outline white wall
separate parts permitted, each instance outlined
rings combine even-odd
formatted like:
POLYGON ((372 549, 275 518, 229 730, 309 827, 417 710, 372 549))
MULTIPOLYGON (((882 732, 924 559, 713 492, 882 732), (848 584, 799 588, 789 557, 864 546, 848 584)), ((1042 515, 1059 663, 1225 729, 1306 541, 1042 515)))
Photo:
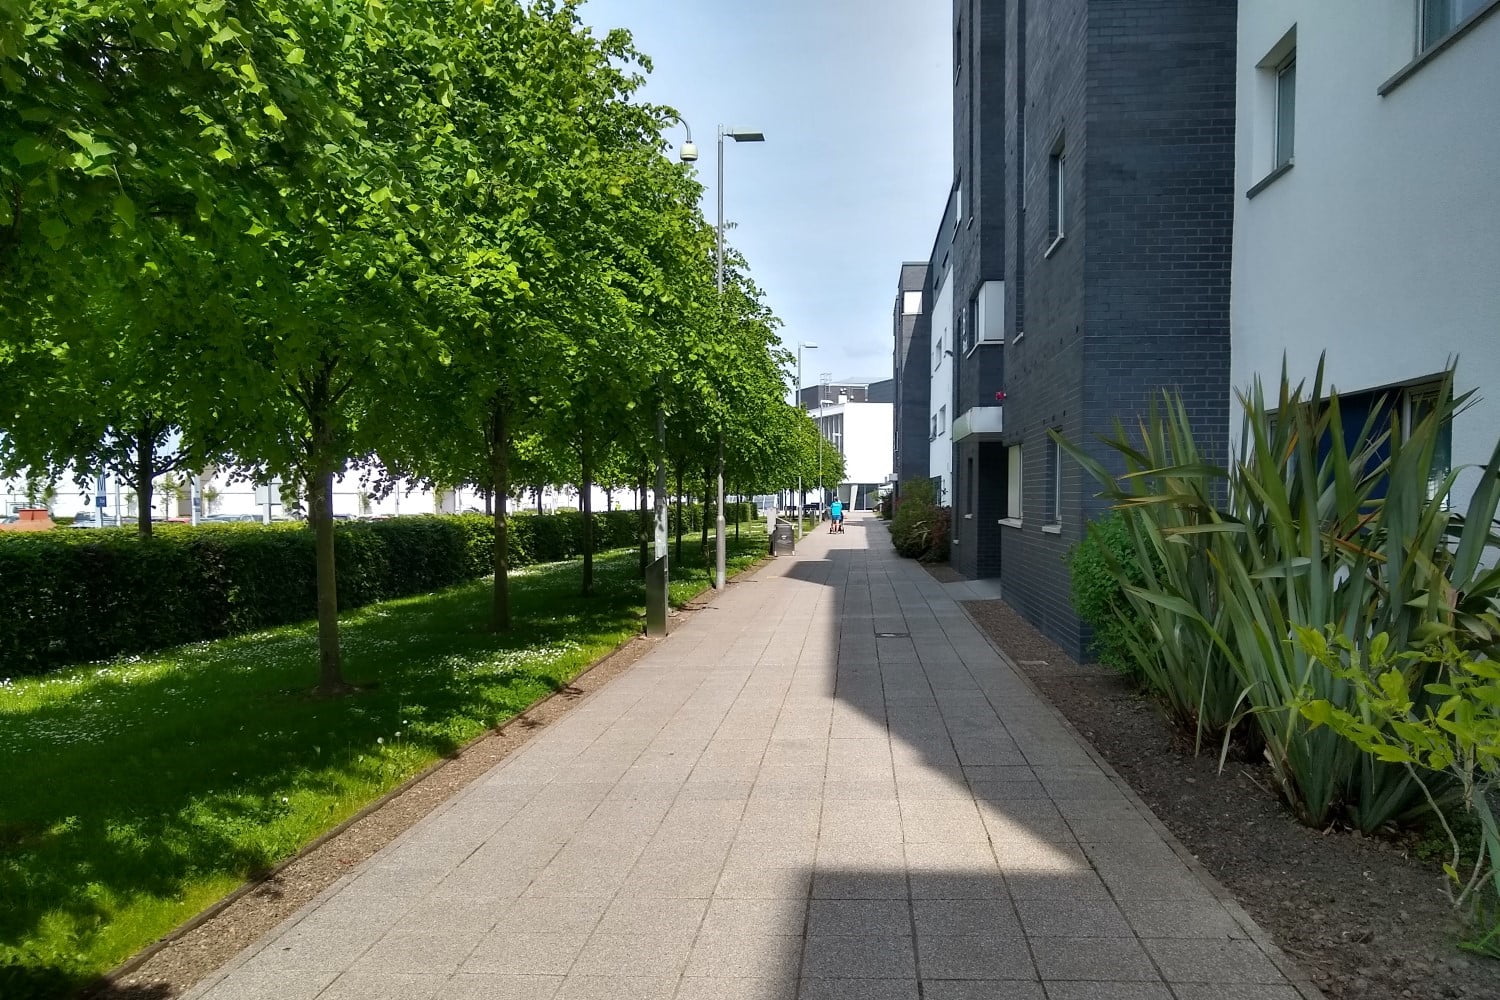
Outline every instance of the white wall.
MULTIPOLYGON (((483 495, 469 488, 454 494, 450 491, 439 499, 430 489, 408 485, 381 498, 371 498, 369 515, 422 514, 484 509, 483 495)), ((232 481, 228 475, 220 474, 204 480, 204 491, 213 490, 218 494, 213 503, 204 505, 204 514, 241 515, 264 513, 264 491, 248 481, 232 481)), ((80 492, 70 471, 55 482, 57 495, 50 508, 55 516, 66 517, 93 510, 92 491, 80 492)), ((336 515, 361 516, 363 486, 357 475, 335 480, 333 508, 336 515)), ((107 517, 133 521, 135 506, 113 476, 107 477, 107 517)), ((25 479, 0 480, 0 514, 24 505, 25 479)), ((548 490, 543 493, 543 511, 551 512, 561 507, 579 508, 579 496, 574 492, 548 490)), ((179 505, 175 500, 169 503, 161 492, 159 479, 152 507, 156 518, 178 518, 179 505)), ((635 509, 635 491, 615 491, 612 502, 620 509, 635 509)), ((520 502, 512 501, 511 510, 535 511, 535 501, 529 493, 520 502)), ((592 506, 596 512, 607 509, 604 490, 595 488, 592 506)), ((286 516, 278 496, 273 495, 273 517, 286 516)), ((885 429, 887 453, 891 431, 888 422, 885 429)), ((654 494, 648 493, 648 505, 654 501, 654 494)))
MULTIPOLYGON (((1242 388, 1258 373, 1274 385, 1285 354, 1292 372, 1310 376, 1326 348, 1331 382, 1342 392, 1378 388, 1439 373, 1451 357, 1460 359, 1458 392, 1477 388, 1483 400, 1454 423, 1454 465, 1486 461, 1500 431, 1500 11, 1490 15, 1382 98, 1376 90, 1416 55, 1416 0, 1244 0, 1239 9, 1237 187, 1232 306, 1233 383, 1242 388), (1244 193, 1270 171, 1271 90, 1258 64, 1295 23, 1297 34, 1297 99, 1294 167, 1251 200, 1244 193)), ((1461 499, 1473 489, 1473 474, 1460 483, 1461 499)))
POLYGON ((888 403, 849 403, 824 408, 823 415, 826 423, 830 417, 841 416, 843 439, 840 443, 845 460, 844 484, 878 485, 885 483, 892 473, 893 458, 891 445, 893 430, 894 406, 888 403))
POLYGON ((941 289, 933 309, 931 346, 927 363, 932 372, 929 420, 942 409, 946 409, 946 418, 940 426, 938 436, 930 442, 929 472, 931 477, 942 477, 942 503, 952 503, 953 463, 953 444, 951 434, 951 424, 953 417, 953 389, 954 367, 951 352, 954 352, 952 273, 950 269, 943 274, 941 289), (942 351, 935 350, 941 340, 942 351))

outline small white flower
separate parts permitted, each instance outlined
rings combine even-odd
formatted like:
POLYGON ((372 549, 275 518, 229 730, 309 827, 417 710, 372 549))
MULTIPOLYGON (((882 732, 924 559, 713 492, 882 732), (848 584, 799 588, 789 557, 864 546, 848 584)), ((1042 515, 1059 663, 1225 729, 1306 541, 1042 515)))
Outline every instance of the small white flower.
POLYGON ((383 737, 377 737, 377 744, 382 744, 383 746, 384 741, 383 737))

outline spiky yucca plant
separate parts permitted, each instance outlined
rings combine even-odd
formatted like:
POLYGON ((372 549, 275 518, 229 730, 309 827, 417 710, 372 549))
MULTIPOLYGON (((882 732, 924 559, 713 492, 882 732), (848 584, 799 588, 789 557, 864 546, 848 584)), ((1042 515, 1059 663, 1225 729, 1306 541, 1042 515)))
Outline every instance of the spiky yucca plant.
POLYGON ((1395 406, 1377 405, 1359 430, 1346 434, 1339 395, 1326 391, 1322 364, 1309 388, 1284 374, 1273 402, 1258 382, 1239 397, 1244 416, 1237 458, 1227 471, 1201 460, 1181 400, 1168 394, 1140 425, 1138 442, 1120 433, 1107 443, 1125 458, 1126 474, 1118 479, 1078 447, 1062 442, 1124 512, 1138 552, 1161 570, 1139 586, 1120 581, 1131 602, 1150 626, 1136 646, 1143 672, 1178 718, 1192 723, 1200 741, 1211 733, 1224 739, 1240 719, 1252 719, 1283 794, 1304 823, 1323 825, 1341 809, 1362 829, 1378 828, 1417 803, 1419 791, 1404 770, 1380 763, 1327 730, 1316 730, 1288 706, 1307 695, 1358 714, 1359 700, 1347 681, 1325 669, 1295 641, 1298 628, 1334 629, 1358 648, 1383 632, 1404 649, 1444 639, 1486 656, 1500 651, 1491 623, 1500 593, 1500 572, 1487 563, 1500 549, 1494 522, 1500 490, 1500 446, 1484 471, 1463 515, 1450 509, 1459 473, 1438 467, 1438 441, 1469 396, 1453 397, 1451 371, 1430 411, 1406 423, 1395 406))

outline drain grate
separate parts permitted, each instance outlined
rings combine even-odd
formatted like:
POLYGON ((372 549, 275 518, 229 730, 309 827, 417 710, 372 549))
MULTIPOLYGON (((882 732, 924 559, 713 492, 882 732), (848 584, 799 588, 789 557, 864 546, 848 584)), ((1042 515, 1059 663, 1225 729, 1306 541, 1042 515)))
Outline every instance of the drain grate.
POLYGON ((876 632, 876 638, 910 638, 910 633, 908 632, 876 632))

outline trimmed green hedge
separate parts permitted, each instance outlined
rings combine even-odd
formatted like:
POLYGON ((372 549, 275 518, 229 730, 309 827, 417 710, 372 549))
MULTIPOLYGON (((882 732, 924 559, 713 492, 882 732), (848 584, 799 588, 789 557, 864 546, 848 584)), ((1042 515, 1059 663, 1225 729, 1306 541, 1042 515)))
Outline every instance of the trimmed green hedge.
MULTIPOLYGON (((0 678, 45 672, 59 666, 229 636, 310 619, 315 615, 315 572, 312 531, 306 524, 260 525, 228 524, 199 526, 163 525, 144 543, 129 529, 0 534, 0 678)), ((335 534, 340 609, 351 609, 381 600, 430 592, 485 576, 491 571, 492 520, 481 515, 403 517, 384 521, 339 523, 335 534)), ((583 517, 579 512, 511 517, 511 567, 568 560, 582 555, 583 517)), ((640 517, 637 511, 609 511, 595 514, 596 551, 633 546, 639 542, 640 517)), ((693 518, 685 508, 683 520, 701 525, 701 507, 693 518)), ((734 514, 745 517, 749 505, 734 505, 734 514)))

